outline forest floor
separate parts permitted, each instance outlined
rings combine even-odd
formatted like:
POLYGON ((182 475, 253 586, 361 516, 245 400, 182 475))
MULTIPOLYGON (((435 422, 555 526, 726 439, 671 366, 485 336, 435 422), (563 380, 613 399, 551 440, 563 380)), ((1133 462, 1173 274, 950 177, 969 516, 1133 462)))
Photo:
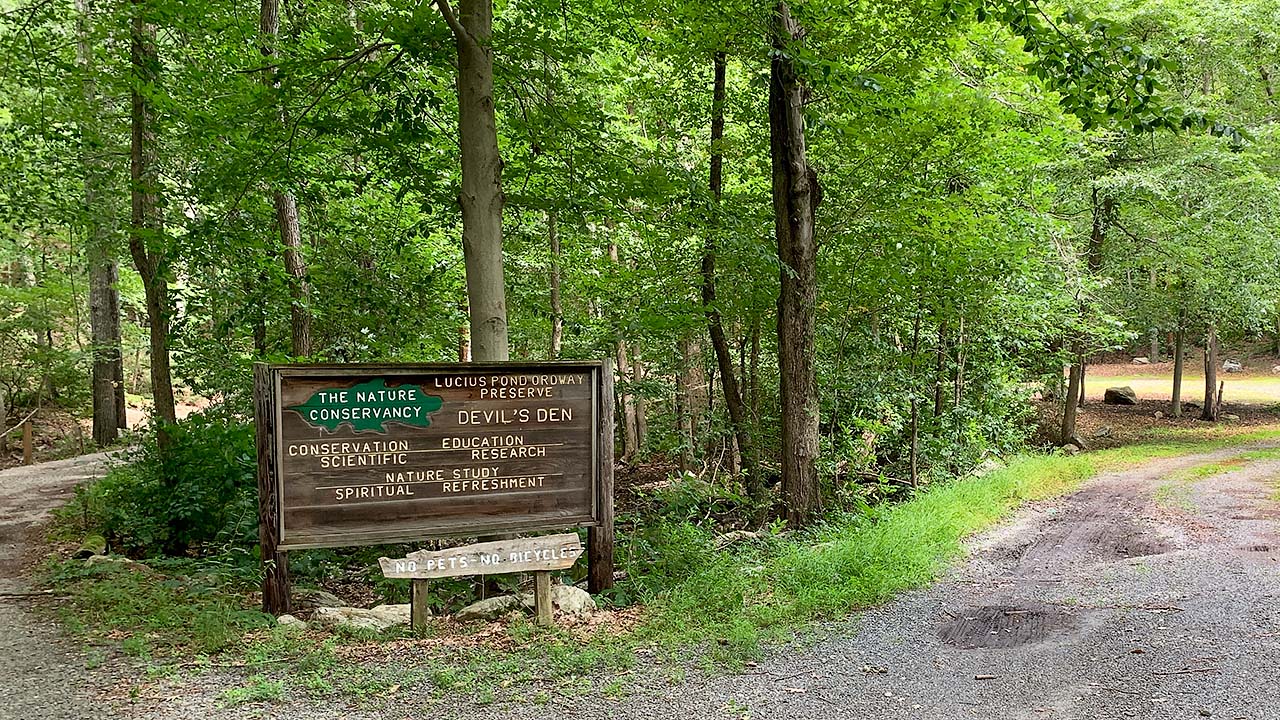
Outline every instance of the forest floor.
POLYGON ((40 521, 80 482, 101 470, 99 457, 0 472, 0 586, 0 675, 8 683, 0 702, 0 719, 122 717, 168 720, 207 717, 378 720, 422 717, 519 719, 570 714, 585 718, 810 718, 840 716, 899 718, 1240 718, 1272 720, 1280 716, 1280 687, 1270 682, 1280 649, 1280 439, 1227 447, 1202 445, 1167 456, 1122 453, 1129 465, 1105 464, 1106 471, 1065 496, 1027 504, 1008 521, 967 541, 967 556, 932 586, 808 632, 739 669, 702 665, 695 654, 663 657, 641 647, 628 670, 615 667, 575 678, 524 679, 499 696, 479 697, 438 666, 420 664, 412 641, 392 641, 390 650, 358 656, 373 645, 335 646, 311 676, 361 684, 359 692, 306 692, 269 658, 237 668, 246 658, 182 663, 188 670, 127 658, 102 647, 84 652, 30 605, 48 603, 22 577, 30 570, 40 521))

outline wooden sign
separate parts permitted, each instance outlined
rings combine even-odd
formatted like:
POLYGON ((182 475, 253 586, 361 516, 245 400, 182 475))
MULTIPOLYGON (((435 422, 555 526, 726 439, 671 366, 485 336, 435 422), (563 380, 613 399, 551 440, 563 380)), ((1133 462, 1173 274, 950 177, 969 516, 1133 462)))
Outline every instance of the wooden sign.
POLYGON ((578 535, 570 533, 481 543, 437 551, 420 551, 412 553, 402 559, 380 558, 379 563, 385 577, 403 579, 429 579, 462 576, 559 570, 570 568, 581 555, 583 549, 578 535))
POLYGON ((264 606, 274 613, 287 606, 287 581, 286 550, 409 542, 435 537, 463 537, 514 532, 589 527, 592 587, 599 589, 612 585, 612 533, 613 391, 611 365, 607 362, 493 363, 407 365, 255 365, 255 394, 259 457, 260 527, 265 567, 264 606))

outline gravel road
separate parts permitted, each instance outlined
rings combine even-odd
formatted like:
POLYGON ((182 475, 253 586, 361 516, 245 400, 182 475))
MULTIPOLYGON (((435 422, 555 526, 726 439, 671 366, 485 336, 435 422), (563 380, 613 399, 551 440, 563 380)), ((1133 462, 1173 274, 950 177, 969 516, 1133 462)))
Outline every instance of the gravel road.
MULTIPOLYGON (((1012 521, 972 541, 970 557, 938 583, 833 626, 820 642, 779 649, 746 674, 707 678, 691 670, 686 681, 673 685, 641 662, 633 692, 618 700, 551 695, 548 704, 478 704, 434 696, 430 688, 402 688, 394 697, 367 699, 358 707, 295 696, 282 702, 228 707, 220 699, 229 683, 243 684, 243 676, 209 674, 174 681, 134 711, 150 720, 212 717, 377 720, 432 717, 524 720, 551 717, 602 719, 705 718, 1003 720, 1059 718, 1081 720, 1214 718, 1280 720, 1280 685, 1275 680, 1280 660, 1280 503, 1275 498, 1280 459, 1254 459, 1208 479, 1187 480, 1190 468, 1240 455, 1237 448, 1158 461, 1096 478, 1075 494, 1024 508, 1012 521)), ((48 690, 43 682, 32 684, 26 698, 48 690)), ((0 717, 79 717, 74 715, 4 715, 0 717)))
POLYGON ((34 559, 30 554, 38 524, 45 520, 50 510, 68 502, 76 485, 103 473, 107 454, 93 454, 68 460, 0 470, 0 681, 0 720, 73 720, 114 717, 109 708, 96 699, 102 691, 99 677, 86 671, 86 659, 74 643, 63 639, 56 625, 29 611, 30 589, 23 575, 24 565, 34 559))

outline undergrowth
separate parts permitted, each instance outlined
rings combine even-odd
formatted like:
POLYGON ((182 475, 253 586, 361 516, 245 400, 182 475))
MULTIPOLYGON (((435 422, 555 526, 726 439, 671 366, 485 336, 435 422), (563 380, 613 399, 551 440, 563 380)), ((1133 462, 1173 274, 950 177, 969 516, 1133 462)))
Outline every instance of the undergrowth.
MULTIPOLYGON (((736 669, 770 645, 794 639, 818 622, 839 620, 853 611, 886 601, 903 590, 927 585, 964 551, 965 538, 998 522, 1023 503, 1066 493, 1097 473, 1124 469, 1148 460, 1280 437, 1280 431, 1270 429, 1212 435, 1173 434, 1146 444, 1075 455, 1023 455, 986 474, 931 486, 903 503, 828 518, 824 524, 802 533, 769 532, 720 550, 713 532, 690 522, 655 522, 621 537, 619 554, 628 577, 604 602, 632 601, 644 606, 640 624, 628 630, 597 632, 585 641, 559 628, 543 629, 519 621, 508 629, 501 650, 485 643, 413 641, 405 630, 370 637, 287 631, 251 606, 250 591, 254 578, 242 561, 219 569, 215 561, 179 561, 142 568, 104 563, 89 567, 71 561, 51 568, 49 582, 69 595, 63 610, 70 627, 88 637, 121 639, 126 650, 160 663, 195 654, 233 656, 252 673, 241 692, 228 692, 227 703, 277 699, 277 690, 320 696, 370 697, 406 683, 429 683, 433 693, 466 692, 482 703, 552 681, 560 693, 585 692, 594 678, 617 694, 618 675, 644 657, 660 656, 676 681, 692 658, 711 671, 736 669), (339 660, 334 649, 343 645, 375 646, 389 638, 416 643, 412 661, 371 664, 339 660)), ((1271 457, 1279 451, 1265 448, 1244 454, 1271 457)))

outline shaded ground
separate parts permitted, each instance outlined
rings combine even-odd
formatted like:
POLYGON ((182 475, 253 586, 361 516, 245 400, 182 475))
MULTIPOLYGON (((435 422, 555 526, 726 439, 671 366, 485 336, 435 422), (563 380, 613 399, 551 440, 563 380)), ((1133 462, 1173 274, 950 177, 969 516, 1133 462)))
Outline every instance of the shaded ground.
POLYGON ((97 699, 103 680, 86 671, 86 658, 75 644, 64 640, 56 624, 28 610, 36 597, 24 578, 27 564, 38 559, 29 556, 30 549, 42 546, 36 532, 50 510, 67 502, 77 484, 102 473, 107 455, 97 454, 30 467, 0 471, 0 629, 0 677, 5 681, 0 703, 0 720, 73 720, 111 717, 110 711, 97 699))
POLYGON ((628 680, 631 689, 616 699, 584 698, 547 684, 538 703, 476 705, 425 686, 403 687, 355 706, 300 698, 226 709, 217 697, 237 676, 213 674, 176 680, 151 690, 151 718, 346 718, 355 719, 444 718, 822 718, 861 717, 944 720, 1146 718, 1153 720, 1209 717, 1272 720, 1280 717, 1280 687, 1272 681, 1280 656, 1280 505, 1273 494, 1280 471, 1280 452, 1235 449, 1159 461, 1097 478, 1069 497, 1024 508, 1014 521, 973 541, 973 556, 931 589, 911 593, 832 628, 819 642, 781 649, 744 674, 706 678, 695 671, 678 683, 643 660, 628 680))

